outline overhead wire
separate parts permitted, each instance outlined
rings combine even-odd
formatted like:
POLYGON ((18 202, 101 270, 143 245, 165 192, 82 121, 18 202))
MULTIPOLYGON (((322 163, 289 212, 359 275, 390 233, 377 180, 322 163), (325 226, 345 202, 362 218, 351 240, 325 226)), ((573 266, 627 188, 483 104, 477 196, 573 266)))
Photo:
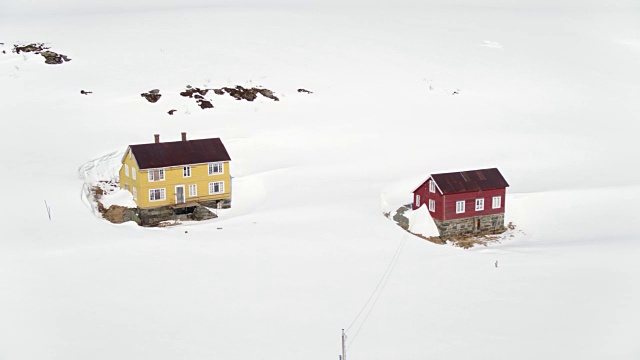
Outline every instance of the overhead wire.
POLYGON ((410 231, 415 216, 415 212, 413 212, 408 227, 401 240, 392 258, 373 291, 365 303, 346 330, 347 334, 354 324, 355 324, 369 304, 372 303, 365 315, 351 340, 348 345, 349 349, 357 337, 378 301, 382 292, 386 286, 391 275, 397 263, 410 231), (372 298, 374 302, 371 302, 372 298))

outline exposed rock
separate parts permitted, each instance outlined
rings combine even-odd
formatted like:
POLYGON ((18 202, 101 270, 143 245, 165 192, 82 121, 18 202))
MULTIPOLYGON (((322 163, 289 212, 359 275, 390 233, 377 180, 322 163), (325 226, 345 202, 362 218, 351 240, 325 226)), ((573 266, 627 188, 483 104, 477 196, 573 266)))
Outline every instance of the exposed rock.
POLYGON ((214 107, 212 103, 204 98, 204 94, 205 95, 212 89, 206 89, 194 88, 187 84, 186 90, 179 94, 184 97, 195 98, 198 106, 202 109, 206 109, 214 107))
POLYGON ((401 206, 397 211, 395 215, 394 215, 392 219, 401 227, 406 230, 410 229, 409 228, 409 219, 403 215, 405 212, 410 209, 410 208, 406 206, 401 206))
POLYGON ((253 101, 257 98, 257 94, 261 94, 263 96, 271 99, 275 101, 279 101, 279 98, 275 96, 271 90, 262 88, 245 88, 239 85, 234 88, 226 87, 219 89, 214 89, 214 92, 219 95, 221 95, 225 92, 237 100, 242 100, 253 101))
POLYGON ((170 115, 172 115, 177 111, 176 109, 172 109, 168 111, 169 116, 170 115))
POLYGON ((214 107, 211 102, 203 99, 198 99, 197 102, 198 106, 202 109, 212 108, 214 107))
POLYGON ((141 96, 151 103, 155 103, 160 99, 162 95, 158 92, 161 91, 157 89, 153 89, 146 93, 142 93, 141 96))
POLYGON ((300 93, 306 93, 310 94, 314 93, 310 91, 305 89, 304 89, 301 88, 296 91, 300 93))
MULTIPOLYGON (((257 89, 258 92, 265 97, 269 98, 275 101, 279 101, 279 98, 275 96, 273 92, 271 90, 265 89, 257 89)), ((253 89, 255 89, 254 87, 253 89)))
POLYGON ((67 62, 72 60, 65 55, 56 53, 52 51, 48 51, 49 47, 46 46, 42 43, 32 43, 34 44, 22 45, 14 45, 13 52, 17 54, 23 52, 27 53, 32 52, 36 54, 39 54, 45 58, 45 64, 62 64, 63 62, 67 62))
POLYGON ((203 206, 197 205, 193 213, 193 218, 198 221, 211 219, 217 217, 217 215, 212 212, 205 207, 203 206))
POLYGON ((63 62, 67 62, 71 60, 71 59, 64 55, 56 53, 52 51, 43 51, 39 54, 45 58, 45 63, 48 64, 62 64, 63 62))
POLYGON ((111 205, 103 214, 104 218, 113 223, 123 223, 129 221, 133 221, 140 225, 141 221, 136 212, 136 209, 130 208, 125 207, 117 205, 111 205))
POLYGON ((49 49, 49 47, 47 47, 42 43, 32 43, 34 44, 22 45, 14 45, 13 53, 19 54, 22 52, 33 52, 37 54, 39 54, 43 51, 49 49))
POLYGON ((195 96, 199 96, 201 97, 207 94, 210 89, 207 89, 193 88, 189 85, 187 85, 187 90, 180 92, 180 95, 184 97, 188 97, 190 98, 194 97, 194 94, 198 94, 195 96))

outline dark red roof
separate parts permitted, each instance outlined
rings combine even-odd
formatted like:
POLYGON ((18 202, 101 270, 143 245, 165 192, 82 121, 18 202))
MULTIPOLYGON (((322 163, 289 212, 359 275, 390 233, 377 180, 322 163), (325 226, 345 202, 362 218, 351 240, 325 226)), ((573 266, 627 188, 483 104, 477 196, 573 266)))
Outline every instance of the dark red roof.
POLYGON ((436 174, 432 174, 431 176, 443 194, 448 194, 505 188, 509 185, 496 167, 490 169, 486 169, 458 172, 436 174))
POLYGON ((196 164, 214 162, 227 161, 231 160, 229 154, 219 138, 211 138, 209 139, 203 139, 183 141, 154 143, 133 145, 129 146, 138 163, 139 169, 144 169, 196 164))

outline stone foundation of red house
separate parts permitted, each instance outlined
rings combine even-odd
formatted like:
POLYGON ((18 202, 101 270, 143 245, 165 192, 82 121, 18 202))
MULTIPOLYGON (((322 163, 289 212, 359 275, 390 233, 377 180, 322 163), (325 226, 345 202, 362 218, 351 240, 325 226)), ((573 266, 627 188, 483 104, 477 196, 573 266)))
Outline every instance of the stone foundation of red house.
POLYGON ((487 215, 451 220, 443 220, 433 219, 437 227, 441 237, 464 235, 483 234, 500 233, 505 230, 504 221, 504 213, 499 214, 487 215))

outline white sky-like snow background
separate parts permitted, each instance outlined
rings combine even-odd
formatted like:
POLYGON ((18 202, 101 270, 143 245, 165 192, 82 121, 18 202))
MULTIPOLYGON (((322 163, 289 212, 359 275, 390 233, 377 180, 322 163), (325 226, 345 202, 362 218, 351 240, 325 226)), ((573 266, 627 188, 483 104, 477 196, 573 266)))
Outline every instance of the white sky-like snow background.
POLYGON ((407 239, 391 277, 358 335, 359 322, 349 332, 349 359, 567 359, 638 359, 640 248, 637 228, 640 176, 637 164, 640 104, 640 15, 637 2, 520 1, 435 2, 246 2, 0 1, 0 60, 0 117, 4 128, 0 149, 5 206, 0 207, 0 359, 105 359, 124 358, 185 359, 337 359, 340 329, 348 327, 377 284, 402 239, 407 239), (233 160, 234 206, 215 220, 163 229, 144 229, 131 224, 113 225, 96 217, 83 199, 82 188, 94 176, 108 176, 127 144, 151 142, 156 132, 166 141, 178 140, 182 130, 191 138, 222 137, 233 160), (491 246, 464 250, 410 237, 381 214, 411 201, 410 192, 431 173, 498 166, 511 185, 506 201, 508 219, 518 226, 513 238, 491 246), (177 94, 188 84, 203 87, 261 85, 274 91, 282 101, 259 99, 250 103, 207 94, 216 108, 203 111, 177 94), (13 43, 44 42, 73 60, 62 65, 46 66, 40 56, 10 53, 13 43), (164 97, 150 105, 138 94, 158 87, 164 97), (47 218, 43 200, 51 204, 53 220, 47 218), (90 96, 79 95, 81 89, 94 91, 90 96), (298 87, 315 93, 298 94, 298 87))

